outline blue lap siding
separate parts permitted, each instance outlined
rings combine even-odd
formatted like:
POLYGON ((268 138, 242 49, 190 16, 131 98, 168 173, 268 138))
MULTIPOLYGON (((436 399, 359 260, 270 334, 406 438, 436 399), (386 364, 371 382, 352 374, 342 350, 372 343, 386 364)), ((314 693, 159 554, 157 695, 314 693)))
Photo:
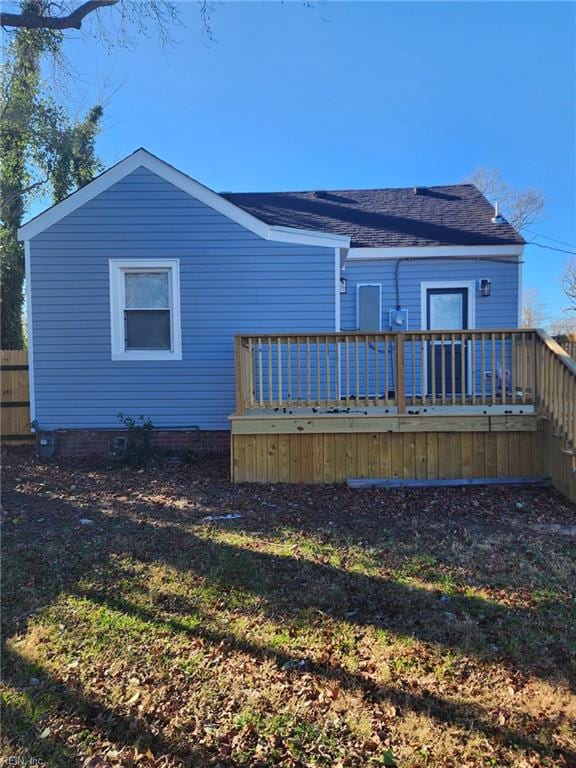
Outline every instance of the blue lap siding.
MULTIPOLYGON (((408 311, 407 331, 422 330, 421 299, 421 283, 426 282, 467 282, 474 283, 475 308, 473 326, 477 329, 499 329, 514 328, 518 327, 519 273, 520 265, 516 262, 507 264, 492 260, 483 261, 473 260, 439 260, 433 258, 401 262, 399 274, 399 296, 401 308, 408 311), (482 277, 491 280, 491 296, 480 297, 477 283, 482 277)), ((397 304, 395 275, 396 260, 361 260, 348 262, 342 274, 347 279, 347 293, 341 296, 341 330, 355 330, 357 326, 357 286, 364 283, 381 284, 381 327, 383 331, 390 330, 390 310, 395 309, 397 304)), ((421 372, 422 348, 418 342, 412 351, 411 342, 406 341, 406 391, 412 395, 412 364, 415 372, 415 394, 421 394, 421 372)), ((496 344, 496 359, 501 360, 500 346, 496 344)), ((390 351, 389 368, 393 369, 393 357, 390 351)), ((476 389, 480 392, 481 380, 475 382, 476 389)), ((480 351, 476 344, 474 353, 478 358, 480 351)), ((510 353, 507 346, 506 357, 509 366, 510 353)), ((371 382, 375 376, 371 370, 371 382)))
POLYGON ((228 429, 227 417, 234 411, 234 376, 233 337, 236 332, 331 331, 335 330, 335 254, 332 248, 288 244, 264 240, 142 167, 30 240, 30 254, 36 417, 41 429, 118 427, 117 412, 149 416, 158 427, 197 426, 201 429, 228 429), (111 361, 109 259, 133 259, 176 258, 180 260, 182 361, 111 361))
MULTIPOLYGON (((475 293, 475 325, 476 329, 489 328, 514 328, 518 326, 518 291, 520 266, 517 262, 506 264, 497 261, 459 260, 438 260, 433 258, 401 262, 399 274, 400 306, 408 311, 408 330, 421 330, 421 282, 465 281, 476 282, 484 277, 491 280, 491 297, 480 297, 477 289, 475 293)), ((357 284, 374 283, 382 285, 382 330, 389 330, 389 311, 396 308, 395 272, 396 260, 350 260, 342 274, 347 280, 347 293, 341 296, 341 329, 354 330, 357 326, 357 284)))

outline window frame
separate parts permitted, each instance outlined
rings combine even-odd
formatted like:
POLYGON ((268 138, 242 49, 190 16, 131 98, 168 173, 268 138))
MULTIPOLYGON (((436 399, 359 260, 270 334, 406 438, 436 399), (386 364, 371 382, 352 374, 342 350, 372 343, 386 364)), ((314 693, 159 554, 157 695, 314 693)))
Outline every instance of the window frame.
POLYGON ((116 361, 159 361, 182 360, 181 322, 180 313, 180 292, 179 259, 109 259, 110 290, 111 336, 111 360, 116 361), (132 272, 144 272, 148 271, 168 271, 171 350, 156 349, 126 350, 125 343, 124 311, 125 307, 125 274, 132 272))

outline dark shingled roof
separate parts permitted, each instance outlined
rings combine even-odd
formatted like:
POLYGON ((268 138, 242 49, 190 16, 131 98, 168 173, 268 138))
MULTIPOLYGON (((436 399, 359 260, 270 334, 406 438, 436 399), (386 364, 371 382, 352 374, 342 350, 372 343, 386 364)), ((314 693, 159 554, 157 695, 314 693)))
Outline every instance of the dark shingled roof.
POLYGON ((419 188, 420 194, 415 194, 414 188, 263 193, 221 193, 223 197, 270 225, 292 227, 350 236, 352 247, 395 247, 463 245, 512 245, 526 242, 508 222, 493 223, 494 208, 473 184, 454 185, 419 188))

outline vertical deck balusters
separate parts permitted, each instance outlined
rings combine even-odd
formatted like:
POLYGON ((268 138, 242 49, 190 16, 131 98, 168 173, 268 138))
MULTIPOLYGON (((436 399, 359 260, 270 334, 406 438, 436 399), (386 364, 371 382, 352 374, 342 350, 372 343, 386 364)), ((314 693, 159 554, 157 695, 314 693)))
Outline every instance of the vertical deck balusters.
POLYGON ((510 370, 511 398, 512 405, 516 403, 517 367, 517 345, 518 335, 511 332, 510 339, 510 357, 511 361, 510 370))
POLYGON ((492 397, 491 398, 492 404, 495 404, 497 400, 497 382, 496 359, 495 334, 491 332, 490 336, 491 348, 491 368, 492 382, 491 386, 492 392, 492 397))
POLYGON ((483 405, 486 404, 486 358, 485 341, 485 337, 483 333, 481 336, 481 372, 481 402, 483 405))
POLYGON ((331 387, 330 364, 330 351, 329 338, 327 335, 325 338, 325 378, 326 376, 325 393, 326 397, 325 398, 326 406, 330 405, 331 395, 331 387))
POLYGON ((427 383, 425 380, 426 362, 426 352, 428 344, 427 339, 427 335, 423 335, 421 338, 420 347, 421 360, 420 375, 420 388, 422 405, 426 405, 429 393, 427 383))
POLYGON ((301 404, 302 400, 302 387, 301 364, 301 357, 300 338, 298 335, 296 338, 296 383, 297 397, 296 399, 298 404, 301 404))
POLYGON ((430 334, 429 351, 430 349, 430 369, 432 396, 432 404, 436 405, 437 401, 436 380, 436 347, 435 342, 436 340, 434 334, 430 334))
POLYGON ((263 347, 262 338, 258 337, 257 343, 258 353, 258 380, 259 402, 260 407, 263 408, 264 406, 264 395, 263 372, 263 347))
POLYGON ((410 372, 411 390, 410 401, 413 406, 416 405, 416 343, 414 334, 409 334, 410 358, 410 372))
POLYGON ((307 392, 306 405, 310 406, 312 405, 311 386, 311 360, 310 337, 306 335, 306 380, 307 392))
POLYGON ((359 363, 359 338, 356 334, 354 338, 355 352, 355 392, 356 404, 359 404, 360 400, 360 380, 359 363))
POLYGON ((440 334, 441 346, 441 386, 442 384, 441 393, 441 401, 443 405, 446 404, 446 371, 445 348, 445 339, 444 334, 440 334))
POLYGON ((379 338, 376 334, 374 337, 374 383, 375 387, 374 400, 374 405, 378 405, 380 397, 379 386, 379 338))
POLYGON ((292 394, 292 351, 291 353, 292 346, 292 342, 291 337, 287 337, 287 385, 286 400, 288 405, 291 405, 293 401, 292 394))
POLYGON ((269 407, 273 407, 273 377, 272 354, 272 341, 271 337, 267 337, 268 351, 268 387, 269 403, 269 407))
POLYGON ((283 405, 283 383, 282 360, 282 341, 279 336, 277 339, 277 381, 278 401, 278 405, 283 405))
POLYGON ((253 350, 253 341, 252 337, 248 337, 248 372, 247 370, 248 377, 249 399, 250 407, 254 407, 255 403, 254 373, 254 363, 255 365, 253 350))
POLYGON ((316 356, 315 354, 316 362, 316 405, 320 405, 321 393, 321 385, 320 352, 320 337, 316 335, 315 339, 316 349, 316 356))
POLYGON ((344 339, 345 347, 345 355, 344 374, 345 382, 344 380, 345 392, 345 404, 348 406, 350 402, 350 361, 349 338, 347 334, 344 339))
MULTIPOLYGON (((450 338, 451 356, 451 399, 452 405, 456 405, 456 335, 452 333, 450 338)), ((460 373, 463 375, 463 372, 460 373)))
POLYGON ((389 399, 390 381, 389 376, 390 372, 389 369, 389 365, 390 345, 387 337, 384 342, 384 389, 385 405, 388 406, 389 404, 389 399))
POLYGON ((470 353, 471 361, 470 359, 471 377, 470 387, 471 393, 471 401, 473 405, 476 403, 476 348, 475 335, 472 331, 471 335, 470 348, 470 353))
POLYGON ((501 358, 502 380, 502 404, 505 404, 507 400, 506 372, 506 336, 505 332, 500 334, 501 352, 501 358))
POLYGON ((364 354, 365 358, 364 362, 365 374, 365 404, 368 405, 370 404, 369 388, 369 364, 370 352, 369 339, 368 335, 364 335, 364 354))

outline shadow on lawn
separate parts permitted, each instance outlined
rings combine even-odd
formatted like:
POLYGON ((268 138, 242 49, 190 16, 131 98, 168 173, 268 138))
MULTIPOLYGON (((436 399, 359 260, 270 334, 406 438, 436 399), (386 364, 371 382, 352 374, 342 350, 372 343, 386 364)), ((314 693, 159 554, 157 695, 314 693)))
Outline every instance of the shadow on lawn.
MULTIPOLYGON (((90 578, 98 568, 98 583, 111 554, 122 554, 145 563, 162 563, 226 589, 240 589, 263 598, 263 609, 273 618, 287 623, 305 609, 316 609, 337 620, 361 626, 374 626, 493 661, 501 661, 522 672, 554 679, 559 669, 568 669, 570 640, 558 641, 567 628, 566 608, 559 600, 542 604, 535 610, 511 608, 474 597, 462 596, 447 599, 437 593, 315 562, 253 550, 202 538, 181 527, 187 522, 163 524, 120 512, 114 518, 91 511, 95 525, 84 528, 78 525, 79 510, 58 499, 60 529, 50 530, 48 521, 45 539, 31 542, 24 539, 14 542, 14 570, 5 586, 5 597, 12 601, 4 612, 7 632, 14 632, 30 613, 53 601, 61 591, 70 591, 116 610, 165 626, 172 631, 203 637, 210 643, 225 643, 229 649, 272 660, 281 666, 296 659, 265 646, 200 627, 192 630, 176 618, 164 619, 114 594, 114 567, 105 575, 107 588, 83 591, 76 584, 81 577, 90 578), (513 645, 508 650, 492 648, 507 637, 513 645), (25 610, 19 607, 20 598, 25 602, 25 610)), ((496 739, 543 752, 549 748, 521 732, 489 724, 486 712, 474 705, 455 704, 431 694, 424 696, 376 684, 361 675, 352 675, 337 667, 308 660, 308 672, 335 681, 347 688, 361 690, 368 701, 389 700, 405 710, 428 713, 438 722, 460 723, 496 739)), ((62 706, 72 708, 118 743, 149 746, 153 751, 180 756, 179 747, 165 740, 143 721, 135 732, 133 720, 71 690, 55 679, 48 683, 58 690, 62 706)), ((9 504, 25 509, 31 498, 27 493, 11 492, 9 504)), ((576 754, 565 751, 561 753, 569 764, 575 764, 576 754)), ((182 616, 186 609, 185 603, 177 606, 182 616)))
MULTIPOLYGON (((78 689, 69 687, 45 669, 35 667, 35 673, 42 675, 42 691, 49 691, 51 703, 61 711, 71 711, 77 723, 80 717, 81 727, 120 748, 133 747, 140 751, 151 750, 156 760, 162 757, 176 758, 185 765, 198 766, 212 764, 215 759, 222 765, 232 764, 240 766, 252 764, 250 760, 227 762, 227 744, 221 742, 208 748, 194 747, 185 730, 180 730, 180 738, 167 738, 162 735, 164 724, 147 722, 146 717, 123 714, 105 704, 93 695, 87 696, 78 689)), ((487 709, 473 704, 455 703, 430 693, 423 695, 377 683, 362 674, 348 672, 341 668, 307 659, 305 672, 337 683, 344 689, 360 692, 367 703, 379 703, 385 700, 394 705, 402 712, 424 714, 439 723, 459 726, 479 733, 499 743, 562 759, 567 766, 576 765, 576 752, 548 745, 516 729, 490 724, 487 709)), ((287 664, 299 662, 302 658, 239 638, 230 633, 218 632, 199 626, 193 629, 175 618, 165 619, 126 600, 93 590, 74 590, 77 595, 108 609, 138 618, 157 628, 201 639, 218 648, 220 653, 245 653, 256 659, 272 661, 281 669, 287 664)), ((64 737, 54 734, 44 742, 36 741, 28 747, 28 757, 48 761, 49 765, 71 767, 85 765, 72 756, 64 737)), ((4 711, 4 737, 18 739, 18 712, 4 711)), ((13 670, 28 664, 11 651, 13 670)), ((286 675, 297 676, 302 672, 290 671, 286 675)), ((196 611, 196 606, 189 605, 190 612, 196 611)))
MULTIPOLYGON (((165 756, 178 759, 182 762, 161 763, 167 765, 205 766, 208 762, 201 749, 195 749, 189 744, 183 745, 165 738, 141 717, 125 715, 99 701, 95 696, 85 694, 78 689, 68 686, 44 668, 34 665, 34 672, 42 676, 42 686, 38 694, 48 702, 50 707, 62 714, 69 712, 74 719, 74 731, 90 729, 91 733, 106 742, 111 742, 110 747, 137 747, 141 752, 151 748, 156 759, 165 756)), ((35 725, 26 721, 26 717, 19 708, 6 705, 3 709, 3 741, 9 740, 16 747, 21 744, 23 730, 28 726, 29 731, 24 748, 31 764, 46 765, 52 768, 86 768, 85 760, 74 755, 66 741, 66 734, 51 733, 42 739, 30 737, 35 725), (32 760, 41 761, 35 764, 32 760)), ((16 654, 10 651, 10 665, 14 671, 27 668, 28 663, 16 654)), ((96 754, 103 762, 97 761, 94 768, 104 768, 112 764, 105 761, 104 755, 96 754)), ((90 752, 89 743, 84 747, 90 752)))
MULTIPOLYGON (((242 652, 258 659, 270 660, 280 668, 296 665, 305 660, 305 672, 338 683, 343 689, 361 691, 366 701, 376 703, 385 700, 401 709, 428 715, 440 723, 456 724, 473 729, 502 742, 541 752, 550 751, 547 746, 515 729, 489 724, 486 710, 478 705, 455 703, 430 693, 419 695, 387 685, 382 685, 367 677, 327 663, 318 663, 313 659, 276 650, 266 645, 258 644, 236 636, 232 633, 219 632, 200 626, 192 629, 176 618, 162 619, 152 612, 123 599, 93 590, 76 590, 77 595, 112 610, 136 617, 159 628, 202 639, 215 646, 224 646, 227 652, 242 652)), ((556 750, 556 755, 576 761, 576 752, 565 750, 556 750)), ((187 615, 197 612, 197 607, 189 603, 187 615)), ((180 609, 185 608, 185 603, 181 602, 180 609)), ((299 675, 297 671, 289 674, 299 675)))
MULTIPOLYGON (((78 525, 78 511, 59 499, 58 508, 66 510, 76 529, 62 528, 47 550, 39 541, 30 549, 22 544, 17 549, 21 569, 41 594, 41 604, 49 603, 63 589, 73 589, 76 580, 107 560, 110 554, 119 553, 147 563, 158 562, 199 577, 224 589, 233 587, 263 598, 265 611, 274 619, 288 620, 302 610, 317 609, 335 619, 360 626, 373 626, 466 653, 490 661, 502 661, 515 670, 555 680, 560 669, 570 676, 574 673, 570 637, 565 637, 569 607, 560 600, 543 601, 534 609, 507 606, 477 597, 462 595, 446 596, 434 591, 410 586, 404 583, 341 569, 331 565, 263 552, 202 538, 175 524, 154 525, 150 521, 119 514, 114 517, 92 513, 95 525, 85 529, 78 525)), ((20 574, 16 573, 14 587, 19 600, 6 607, 3 618, 10 624, 15 620, 14 610, 25 595, 27 584, 20 584, 20 574)), ((26 506, 27 494, 13 493, 11 501, 26 506)))

